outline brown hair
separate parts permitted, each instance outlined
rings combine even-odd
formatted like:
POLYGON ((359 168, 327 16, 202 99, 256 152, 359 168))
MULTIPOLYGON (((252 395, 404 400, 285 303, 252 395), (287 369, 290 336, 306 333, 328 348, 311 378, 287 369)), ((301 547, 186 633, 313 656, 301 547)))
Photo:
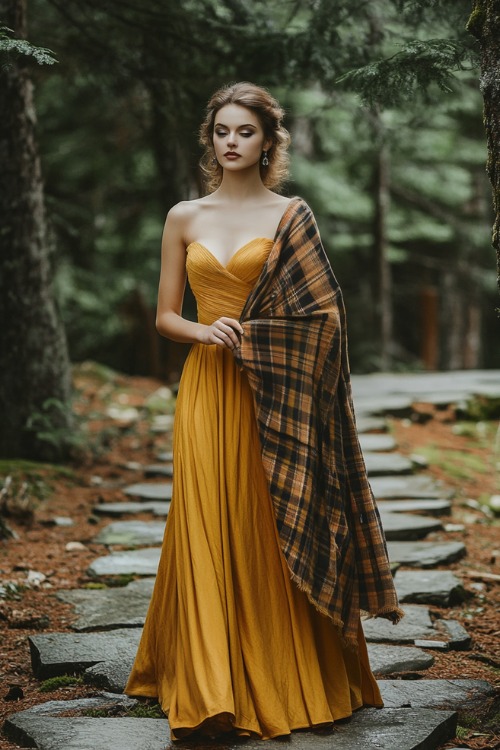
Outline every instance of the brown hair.
POLYGON ((213 133, 216 113, 227 104, 237 104, 253 111, 257 116, 262 126, 266 139, 273 141, 268 153, 269 166, 260 165, 260 172, 263 183, 268 188, 278 190, 288 175, 288 146, 290 142, 290 135, 282 124, 284 111, 276 100, 266 89, 248 82, 241 82, 223 86, 213 94, 207 105, 205 118, 200 128, 199 139, 205 150, 200 162, 201 169, 207 193, 213 192, 220 185, 222 178, 222 168, 215 158, 213 143, 213 133))

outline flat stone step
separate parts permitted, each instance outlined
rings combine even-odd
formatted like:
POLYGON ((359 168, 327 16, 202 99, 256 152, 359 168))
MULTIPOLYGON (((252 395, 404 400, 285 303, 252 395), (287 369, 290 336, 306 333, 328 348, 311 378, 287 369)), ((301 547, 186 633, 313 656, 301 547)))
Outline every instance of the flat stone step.
POLYGON ((444 487, 441 483, 437 482, 430 477, 422 475, 413 475, 404 477, 394 476, 386 476, 374 477, 370 479, 370 483, 375 496, 376 500, 391 499, 449 499, 453 494, 453 490, 444 487))
POLYGON ((393 436, 389 434, 382 434, 376 433, 372 434, 368 433, 369 434, 360 434, 359 439, 361 447, 363 452, 382 452, 395 450, 397 446, 396 442, 393 436))
POLYGON ((123 491, 126 495, 136 497, 142 500, 149 500, 164 501, 172 499, 172 482, 166 482, 164 483, 137 483, 126 487, 123 491))
POLYGON ((173 462, 173 452, 171 451, 160 451, 156 456, 157 460, 161 462, 173 462))
POLYGON ((441 570, 398 570, 394 580, 400 603, 431 604, 448 607, 453 606, 464 601, 466 597, 466 592, 461 581, 451 571, 441 570))
POLYGON ((136 550, 117 552, 100 557, 93 561, 87 570, 88 574, 92 576, 119 575, 143 575, 147 576, 156 575, 161 552, 161 547, 149 547, 136 550))
POLYGON ((380 644, 378 643, 369 643, 367 645, 370 663, 373 673, 378 676, 382 675, 395 674, 401 672, 413 672, 423 670, 429 668, 434 663, 434 659, 432 655, 427 653, 423 650, 415 647, 380 644))
POLYGON ((415 402, 439 402, 443 404, 452 403, 455 399, 470 398, 476 395, 483 395, 489 398, 497 398, 500 394, 500 370, 463 370, 462 371, 423 373, 376 373, 368 375, 355 375, 351 377, 355 403, 366 397, 374 399, 380 397, 405 395, 415 402))
POLYGON ((385 432, 387 429, 387 421, 382 417, 374 417, 361 414, 356 414, 356 425, 358 434, 361 434, 373 432, 385 432))
POLYGON ((364 458, 367 471, 370 477, 388 475, 402 475, 411 474, 414 469, 414 464, 412 460, 401 454, 395 452, 387 453, 381 453, 365 451, 364 458))
POLYGON ((355 394, 354 401, 355 413, 365 416, 377 416, 392 415, 401 417, 410 416, 412 412, 412 407, 413 399, 405 395, 395 394, 389 394, 382 391, 380 394, 360 395, 355 394))
POLYGON ((373 643, 392 643, 399 644, 412 643, 416 639, 440 639, 439 633, 434 627, 429 614, 429 610, 426 606, 402 605, 405 616, 396 626, 388 620, 383 618, 370 618, 362 621, 364 633, 367 641, 373 643))
POLYGON ((158 477, 162 476, 167 477, 173 477, 173 463, 164 462, 166 463, 154 464, 148 465, 143 467, 143 471, 145 476, 152 477, 158 477))
POLYGON ((130 514, 135 514, 149 512, 156 516, 167 516, 170 508, 170 501, 144 501, 142 502, 127 502, 105 503, 100 503, 93 507, 93 512, 99 515, 120 516, 130 514))
POLYGON ((53 633, 32 635, 28 637, 33 672, 38 679, 43 679, 68 673, 81 672, 99 662, 124 659, 134 657, 138 646, 141 632, 139 628, 124 628, 108 632, 88 633, 53 633))
POLYGON ((93 540, 94 543, 110 545, 136 546, 143 545, 153 545, 162 543, 165 527, 165 521, 145 521, 131 520, 129 521, 116 521, 103 528, 93 540))
POLYGON ((155 578, 144 578, 130 582, 127 586, 123 587, 100 589, 85 589, 65 590, 58 592, 57 598, 73 605, 75 612, 79 615, 79 619, 71 626, 73 630, 80 631, 105 630, 140 626, 144 624, 148 606, 152 594, 155 578))
POLYGON ((84 683, 115 693, 122 693, 124 689, 132 668, 135 656, 132 654, 127 654, 119 658, 110 659, 96 664, 86 669, 83 675, 84 683))
POLYGON ((449 500, 432 500, 418 499, 416 500, 381 500, 377 501, 377 505, 380 512, 401 513, 420 513, 425 515, 440 516, 450 515, 452 506, 449 500))
POLYGON ((421 679, 419 680, 382 680, 378 682, 384 702, 386 708, 400 708, 408 705, 414 708, 441 708, 460 711, 464 709, 468 711, 477 707, 484 707, 485 700, 496 695, 495 688, 484 680, 466 679, 421 679))
MULTIPOLYGON (((434 750, 455 736, 457 721, 457 713, 423 708, 385 709, 366 708, 353 714, 348 722, 336 724, 333 734, 323 735, 308 731, 292 732, 286 746, 299 750, 352 750, 361 746, 378 750, 434 750)), ((15 741, 27 742, 41 750, 124 750, 163 750, 170 745, 170 733, 167 719, 66 717, 41 716, 29 709, 12 715, 7 719, 4 730, 15 741)), ((223 741, 223 745, 209 743, 211 747, 223 746, 225 750, 241 750, 241 741, 223 741)), ((243 743, 246 750, 262 750, 262 740, 248 740, 243 743)))
POLYGON ((390 513, 384 512, 380 514, 381 520, 386 540, 395 541, 400 541, 421 539, 431 532, 442 530, 442 524, 438 519, 422 516, 399 513, 390 513))
POLYGON ((430 568, 453 562, 460 559, 466 555, 466 546, 461 542, 434 542, 418 541, 408 542, 392 541, 387 543, 389 559, 393 564, 397 562, 404 566, 420 568, 430 568))
POLYGON ((153 419, 150 428, 152 432, 159 433, 170 433, 173 429, 174 415, 165 414, 161 414, 153 417, 153 419))

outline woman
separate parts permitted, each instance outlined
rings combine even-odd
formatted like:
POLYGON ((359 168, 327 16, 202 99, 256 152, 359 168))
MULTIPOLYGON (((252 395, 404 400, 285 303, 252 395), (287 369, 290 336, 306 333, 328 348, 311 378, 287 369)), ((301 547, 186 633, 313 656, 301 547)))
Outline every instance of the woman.
POLYGON ((299 198, 287 199, 274 192, 286 174, 288 135, 282 124, 283 111, 266 90, 246 82, 222 88, 210 100, 200 136, 206 151, 202 162, 210 192, 203 198, 178 204, 168 214, 163 235, 157 325, 162 336, 193 344, 185 364, 178 393, 173 439, 174 461, 173 494, 156 581, 136 659, 124 693, 157 697, 170 722, 172 738, 228 733, 264 739, 289 734, 292 729, 326 727, 364 705, 382 706, 381 696, 370 669, 360 619, 360 609, 397 621, 400 616, 384 541, 357 440, 352 407, 341 294, 325 254, 309 206, 299 198), (197 301, 198 322, 186 321, 181 315, 186 272, 197 301))

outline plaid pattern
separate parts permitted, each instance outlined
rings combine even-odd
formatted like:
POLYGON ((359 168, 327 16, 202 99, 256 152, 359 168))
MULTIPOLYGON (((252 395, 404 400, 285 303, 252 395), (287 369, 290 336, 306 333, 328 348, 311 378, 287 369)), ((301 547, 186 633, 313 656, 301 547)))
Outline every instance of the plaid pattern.
POLYGON ((356 644, 360 611, 398 621, 403 613, 399 609, 379 515, 368 480, 356 430, 350 383, 344 304, 342 294, 323 247, 312 211, 301 198, 293 198, 280 223, 273 247, 258 280, 246 302, 240 318, 245 332, 234 358, 246 372, 253 392, 265 471, 269 482, 282 549, 293 579, 318 609, 330 617, 340 629, 347 643, 356 644))

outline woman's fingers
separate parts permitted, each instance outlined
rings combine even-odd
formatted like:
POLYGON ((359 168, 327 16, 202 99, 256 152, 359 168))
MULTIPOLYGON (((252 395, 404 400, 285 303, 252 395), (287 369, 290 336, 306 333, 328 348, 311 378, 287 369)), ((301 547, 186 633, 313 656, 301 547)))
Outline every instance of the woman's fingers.
POLYGON ((237 320, 225 317, 222 317, 214 322, 212 326, 215 339, 217 339, 213 342, 231 349, 235 348, 239 343, 239 335, 243 333, 243 329, 237 320))

